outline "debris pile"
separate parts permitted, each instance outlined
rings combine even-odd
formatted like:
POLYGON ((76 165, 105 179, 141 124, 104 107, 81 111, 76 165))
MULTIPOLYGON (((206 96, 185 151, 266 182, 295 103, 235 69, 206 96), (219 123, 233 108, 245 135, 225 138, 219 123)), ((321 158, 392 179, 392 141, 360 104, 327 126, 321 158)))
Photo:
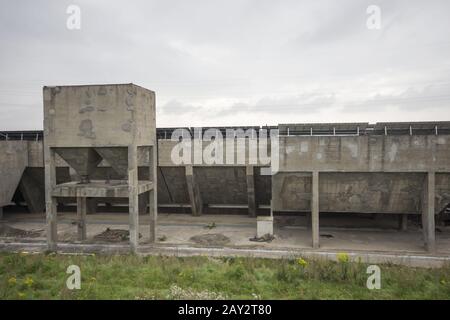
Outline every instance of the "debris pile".
POLYGON ((254 237, 249 239, 249 241, 258 242, 270 242, 276 238, 272 235, 268 233, 261 237, 257 237, 257 236, 254 237))
POLYGON ((39 230, 26 230, 15 228, 9 226, 4 224, 0 224, 0 236, 5 237, 29 238, 32 238, 39 237, 44 230, 43 229, 39 230))
MULTIPOLYGON (((94 240, 101 241, 112 242, 116 242, 129 241, 129 232, 128 230, 120 229, 114 229, 106 228, 106 230, 105 231, 94 236, 94 240)), ((141 236, 143 235, 139 234, 139 238, 143 237, 141 236)))
POLYGON ((226 244, 230 242, 230 239, 222 234, 205 234, 201 235, 197 235, 190 238, 190 241, 192 241, 198 244, 206 246, 221 246, 226 244))

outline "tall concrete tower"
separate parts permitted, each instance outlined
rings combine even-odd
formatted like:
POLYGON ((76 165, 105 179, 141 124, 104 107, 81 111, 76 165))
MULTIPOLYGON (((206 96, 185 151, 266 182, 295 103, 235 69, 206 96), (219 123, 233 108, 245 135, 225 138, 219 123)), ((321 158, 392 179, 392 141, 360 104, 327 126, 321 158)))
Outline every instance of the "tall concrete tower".
POLYGON ((43 88, 44 110, 44 151, 47 225, 48 229, 47 241, 50 250, 57 250, 57 197, 75 197, 77 201, 78 240, 86 240, 86 198, 129 198, 129 205, 130 244, 133 251, 137 251, 139 239, 139 211, 138 198, 139 194, 148 192, 149 196, 151 224, 150 229, 150 240, 155 242, 156 234, 157 210, 156 177, 157 159, 155 111, 155 92, 132 84, 57 86, 43 88), (56 153, 76 171, 76 181, 60 184, 56 184, 56 172, 55 157, 56 153), (91 176, 102 161, 106 161, 119 176, 119 180, 93 180, 91 176), (148 165, 148 180, 138 180, 138 158, 148 165))

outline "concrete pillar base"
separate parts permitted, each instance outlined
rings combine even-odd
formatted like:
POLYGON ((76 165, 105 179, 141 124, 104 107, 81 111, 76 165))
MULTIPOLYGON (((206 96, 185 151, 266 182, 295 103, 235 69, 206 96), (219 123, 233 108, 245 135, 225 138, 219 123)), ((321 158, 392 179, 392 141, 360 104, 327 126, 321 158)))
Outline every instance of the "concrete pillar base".
POLYGON ((273 216, 259 216, 261 217, 257 217, 257 238, 261 238, 267 235, 268 234, 273 237, 273 216))

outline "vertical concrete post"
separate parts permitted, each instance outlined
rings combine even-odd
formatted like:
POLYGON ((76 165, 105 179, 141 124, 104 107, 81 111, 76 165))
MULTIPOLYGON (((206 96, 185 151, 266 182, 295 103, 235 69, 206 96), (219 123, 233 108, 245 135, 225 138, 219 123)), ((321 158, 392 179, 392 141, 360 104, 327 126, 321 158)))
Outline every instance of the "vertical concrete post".
POLYGON ((315 170, 312 174, 312 193, 311 210, 312 240, 312 244, 313 248, 319 248, 319 172, 315 170))
POLYGON ((422 206, 422 224, 424 240, 426 250, 430 252, 434 252, 436 248, 435 237, 435 172, 428 172, 425 179, 422 206))
POLYGON ((87 236, 86 222, 87 204, 87 198, 85 197, 77 197, 77 228, 78 240, 83 241, 81 240, 86 240, 87 236))
POLYGON ((186 165, 185 168, 186 179, 188 192, 190 200, 192 213, 195 216, 200 216, 202 213, 203 206, 199 187, 195 179, 195 178, 192 165, 186 165))
POLYGON ((157 150, 156 146, 150 146, 149 149, 149 180, 153 183, 153 188, 149 192, 149 203, 150 225, 150 242, 155 242, 157 237, 156 233, 157 227, 157 171, 157 158, 158 160, 157 150))
POLYGON ((56 198, 52 196, 53 190, 56 185, 56 171, 55 154, 54 150, 47 146, 44 146, 44 159, 45 181, 46 220, 47 230, 47 242, 48 250, 53 251, 57 251, 57 205, 56 198))
POLYGON ((139 236, 139 212, 138 189, 138 177, 137 154, 137 145, 130 145, 128 148, 128 179, 129 201, 129 234, 130 244, 132 252, 136 252, 138 248, 139 236))
POLYGON ((254 171, 254 167, 252 166, 246 166, 246 178, 247 186, 248 206, 248 212, 249 216, 254 217, 256 216, 256 201, 255 192, 254 171))
POLYGON ((408 219, 408 215, 406 214, 400 214, 398 218, 399 220, 399 229, 402 231, 406 231, 407 229, 408 219))

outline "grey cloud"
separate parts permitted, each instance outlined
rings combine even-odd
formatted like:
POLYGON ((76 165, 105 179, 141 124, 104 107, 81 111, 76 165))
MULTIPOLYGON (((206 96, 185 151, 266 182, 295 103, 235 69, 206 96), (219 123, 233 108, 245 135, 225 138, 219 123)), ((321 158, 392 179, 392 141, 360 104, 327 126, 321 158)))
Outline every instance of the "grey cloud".
POLYGON ((442 106, 432 115, 450 121, 450 109, 445 107, 449 99, 444 95, 431 101, 420 101, 439 94, 425 90, 439 81, 450 82, 450 44, 448 40, 450 2, 443 0, 426 1, 384 0, 376 1, 382 11, 382 31, 372 31, 365 28, 367 6, 374 3, 368 0, 327 0, 309 1, 287 0, 276 2, 269 0, 201 0, 137 1, 77 0, 82 12, 82 28, 78 31, 67 31, 65 8, 74 1, 24 0, 1 2, 0 19, 0 40, 3 46, 0 55, 0 110, 5 116, 0 117, 0 129, 38 129, 42 127, 42 106, 41 87, 45 85, 114 82, 133 82, 156 91, 159 113, 158 126, 170 126, 174 123, 190 126, 194 116, 197 124, 208 121, 211 114, 221 117, 239 116, 238 123, 257 121, 272 122, 290 120, 294 123, 299 112, 308 116, 309 121, 325 121, 324 115, 336 121, 345 121, 355 118, 365 121, 385 120, 380 113, 373 115, 381 119, 364 119, 377 108, 382 111, 388 100, 397 106, 395 110, 388 108, 390 120, 401 120, 408 114, 420 119, 431 106, 442 106), (395 87, 399 93, 390 97, 384 93, 395 87), (24 114, 28 115, 26 121, 13 121, 24 114), (349 92, 354 89, 360 92, 355 99, 349 92), (408 88, 412 88, 418 92, 405 93, 408 88))

